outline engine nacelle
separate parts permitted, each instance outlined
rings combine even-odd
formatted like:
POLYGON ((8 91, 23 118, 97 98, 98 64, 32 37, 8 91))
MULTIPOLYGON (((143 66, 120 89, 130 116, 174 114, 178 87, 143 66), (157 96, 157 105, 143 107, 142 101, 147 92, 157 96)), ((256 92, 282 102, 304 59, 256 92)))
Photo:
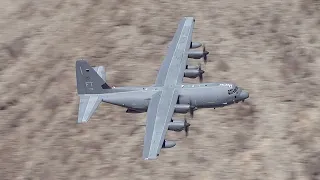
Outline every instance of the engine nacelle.
POLYGON ((188 104, 176 104, 175 107, 175 111, 173 112, 178 113, 184 113, 182 114, 188 113, 190 109, 190 105, 188 104))
POLYGON ((185 127, 186 122, 183 120, 173 120, 169 123, 168 130, 175 131, 179 132, 182 131, 185 127))
POLYGON ((170 141, 164 140, 162 147, 163 148, 171 148, 175 146, 177 144, 173 141, 170 141))
POLYGON ((192 49, 194 49, 202 46, 202 44, 197 42, 191 42, 190 47, 192 49))
POLYGON ((184 69, 199 69, 199 66, 194 66, 186 65, 186 68, 184 69))
POLYGON ((188 58, 199 59, 203 57, 204 55, 205 54, 201 51, 189 51, 188 54, 188 58))
POLYGON ((193 78, 195 78, 199 76, 204 73, 204 71, 199 69, 186 69, 184 72, 184 77, 193 78))
POLYGON ((95 66, 92 67, 103 80, 106 81, 106 75, 105 68, 102 66, 98 66, 94 67, 95 66))

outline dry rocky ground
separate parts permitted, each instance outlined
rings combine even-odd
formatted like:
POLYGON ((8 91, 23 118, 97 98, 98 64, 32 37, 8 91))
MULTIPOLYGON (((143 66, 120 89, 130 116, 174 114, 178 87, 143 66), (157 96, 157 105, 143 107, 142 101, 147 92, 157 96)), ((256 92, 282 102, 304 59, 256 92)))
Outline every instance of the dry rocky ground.
MULTIPOLYGON (((2 0, 0 8, 0 140, 0 179, 6 180, 21 179, 39 179, 43 180, 60 179, 195 179, 225 179, 254 180, 258 179, 279 180, 313 180, 320 179, 320 81, 320 0, 213 0, 173 1, 105 0, 56 0, 2 0), (182 16, 194 16, 196 20, 193 40, 207 44, 210 62, 205 66, 205 82, 223 81, 236 83, 250 92, 250 98, 247 102, 220 109, 200 110, 196 112, 194 119, 189 119, 191 126, 189 135, 186 139, 183 133, 167 132, 168 139, 177 141, 177 146, 171 149, 163 150, 157 161, 143 161, 141 157, 144 131, 145 114, 125 114, 124 109, 102 103, 88 124, 76 124, 78 103, 74 68, 76 59, 82 57, 87 58, 91 65, 102 65, 106 67, 108 84, 117 86, 140 85, 149 85, 153 83, 169 42, 182 16)), ((197 63, 195 59, 189 63, 197 63)))

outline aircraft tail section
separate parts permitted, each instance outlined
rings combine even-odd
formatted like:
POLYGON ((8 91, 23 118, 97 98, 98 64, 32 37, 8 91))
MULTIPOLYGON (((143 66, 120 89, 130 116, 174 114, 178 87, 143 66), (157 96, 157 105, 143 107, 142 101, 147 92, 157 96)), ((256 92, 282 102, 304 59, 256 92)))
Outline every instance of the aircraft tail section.
POLYGON ((105 79, 105 72, 103 66, 95 67, 94 68, 89 65, 87 61, 83 60, 79 60, 77 61, 76 62, 76 70, 77 88, 78 94, 100 94, 112 92, 109 90, 112 89, 106 82, 105 79))
POLYGON ((102 79, 106 82, 106 75, 105 68, 103 66, 99 66, 95 67, 92 66, 92 67, 102 79))
POLYGON ((78 114, 78 118, 77 122, 79 123, 83 123, 88 122, 91 117, 99 105, 102 101, 102 98, 98 95, 79 95, 80 97, 79 109, 78 114))

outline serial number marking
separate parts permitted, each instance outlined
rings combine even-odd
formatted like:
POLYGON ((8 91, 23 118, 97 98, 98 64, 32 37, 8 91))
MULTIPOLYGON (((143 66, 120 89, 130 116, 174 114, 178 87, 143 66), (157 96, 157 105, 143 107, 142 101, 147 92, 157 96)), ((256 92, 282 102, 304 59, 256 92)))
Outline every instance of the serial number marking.
POLYGON ((93 86, 93 82, 85 82, 87 88, 89 86, 92 87, 93 86))

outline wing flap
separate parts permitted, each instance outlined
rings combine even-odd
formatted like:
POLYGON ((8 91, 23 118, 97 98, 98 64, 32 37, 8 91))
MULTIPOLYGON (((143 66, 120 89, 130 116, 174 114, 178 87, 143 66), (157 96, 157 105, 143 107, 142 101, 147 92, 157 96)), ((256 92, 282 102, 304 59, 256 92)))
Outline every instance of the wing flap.
POLYGON ((147 116, 146 131, 144 139, 143 157, 145 160, 150 159, 156 159, 162 147, 163 141, 164 143, 164 138, 168 129, 168 125, 171 120, 172 116, 174 112, 174 108, 178 98, 178 93, 176 89, 172 88, 168 88, 158 92, 154 94, 150 101, 147 112, 147 116))

